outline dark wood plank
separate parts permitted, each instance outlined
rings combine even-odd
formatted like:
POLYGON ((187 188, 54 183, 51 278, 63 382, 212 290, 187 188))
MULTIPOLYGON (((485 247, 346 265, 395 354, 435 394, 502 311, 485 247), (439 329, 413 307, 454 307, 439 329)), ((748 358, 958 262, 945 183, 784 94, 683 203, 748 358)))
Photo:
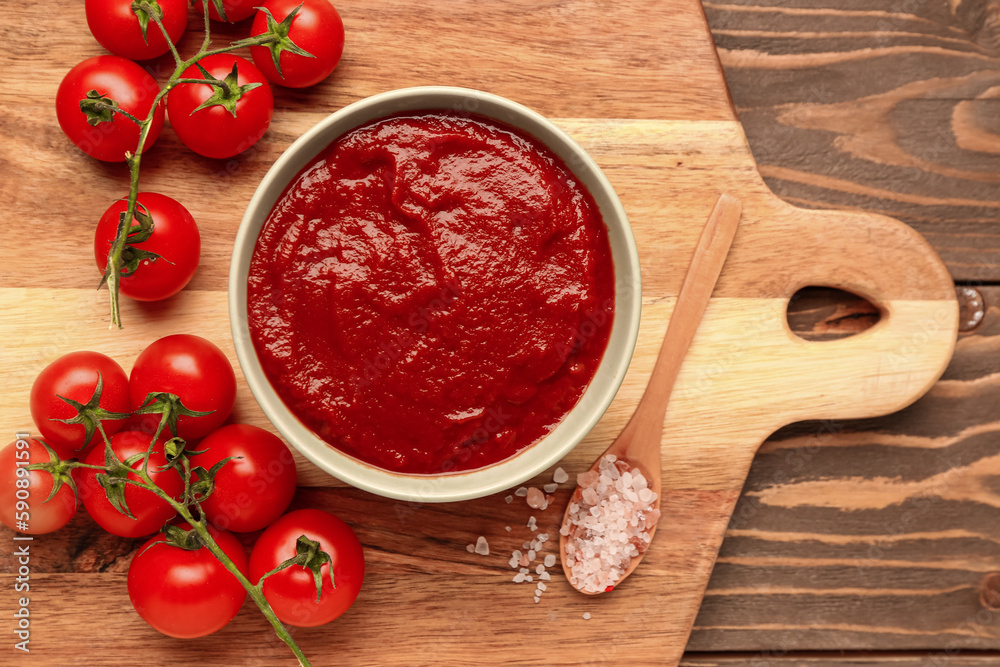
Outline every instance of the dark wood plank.
POLYGON ((680 667, 994 667, 1000 663, 1000 653, 988 652, 978 652, 951 654, 942 650, 923 653, 878 653, 857 655, 851 654, 818 654, 792 653, 779 649, 752 654, 687 654, 680 667))
MULTIPOLYGON (((733 517, 688 647, 692 651, 908 649, 999 650, 1000 640, 1000 436, 1000 286, 979 289, 987 310, 980 324, 960 336, 953 361, 943 377, 924 398, 899 413, 879 419, 799 424, 780 430, 761 447, 733 517)), ((865 318, 823 318, 831 307, 821 305, 797 309, 792 322, 859 322, 865 318)), ((845 307, 865 313, 864 303, 845 307)))
POLYGON ((903 220, 922 233, 945 259, 957 281, 1000 281, 1000 123, 997 112, 1000 87, 1000 3, 995 0, 907 0, 709 0, 704 3, 731 94, 763 177, 776 194, 799 206, 880 211, 903 220))

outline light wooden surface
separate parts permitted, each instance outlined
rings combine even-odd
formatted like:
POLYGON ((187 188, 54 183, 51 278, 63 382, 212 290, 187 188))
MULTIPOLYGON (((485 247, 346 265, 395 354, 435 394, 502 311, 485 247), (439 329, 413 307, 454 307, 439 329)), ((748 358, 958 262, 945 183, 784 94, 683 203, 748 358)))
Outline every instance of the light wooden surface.
MULTIPOLYGON (((615 594, 586 600, 558 577, 536 606, 527 587, 511 584, 506 555, 527 538, 527 505, 503 503, 503 495, 453 505, 423 506, 385 500, 351 489, 300 489, 295 505, 330 508, 357 528, 368 557, 368 580, 355 608, 332 626, 296 633, 316 664, 578 664, 582 659, 602 663, 675 664, 680 658, 727 524, 758 445, 779 426, 806 418, 839 419, 874 416, 902 408, 929 388, 947 363, 955 338, 957 310, 947 272, 921 237, 899 223, 878 216, 801 211, 779 201, 764 187, 728 102, 699 4, 680 1, 619 3, 613 16, 597 3, 450 3, 429 7, 408 3, 340 3, 348 32, 347 58, 334 78, 310 93, 279 91, 276 121, 258 151, 225 164, 194 158, 167 130, 145 164, 143 187, 175 196, 191 209, 202 228, 204 261, 190 289, 164 304, 126 306, 126 332, 107 332, 104 295, 89 289, 98 276, 89 250, 94 219, 125 186, 123 169, 97 164, 76 152, 61 135, 48 104, 62 74, 72 62, 100 52, 78 15, 59 20, 65 43, 49 42, 55 20, 34 4, 15 15, 4 1, 0 20, 36 36, 43 49, 22 35, 0 58, 5 77, 38 79, 5 99, 0 129, 1 193, 8 203, 0 261, 4 379, 0 424, 11 432, 28 424, 26 391, 39 368, 61 354, 80 347, 108 352, 128 368, 143 345, 175 331, 197 333, 218 342, 233 358, 223 293, 229 252, 240 214, 263 170, 292 139, 329 111, 361 96, 402 85, 445 83, 483 88, 511 97, 553 117, 593 155, 617 189, 634 226, 643 267, 644 309, 639 344, 628 377, 604 420, 562 464, 572 473, 584 469, 619 431, 642 393, 684 272, 702 223, 720 191, 733 191, 744 200, 744 222, 668 408, 664 432, 664 512, 666 519, 642 568, 615 594), (808 344, 787 330, 785 306, 796 289, 812 283, 844 287, 869 297, 885 311, 879 325, 848 340, 808 344), (28 224, 61 236, 58 262, 24 230, 28 224), (493 552, 485 559, 464 550, 480 534, 491 540, 493 552)), ((100 534, 81 516, 65 533, 35 541, 32 664, 121 664, 134 649, 150 664, 190 664, 187 648, 202 649, 213 664, 278 664, 291 660, 259 616, 247 611, 220 634, 190 643, 169 639, 146 627, 129 607, 123 581, 133 542, 100 534), (66 648, 58 640, 95 621, 115 644, 66 648)), ((265 423, 241 381, 235 420, 265 423)), ((557 525, 568 487, 538 520, 542 530, 557 525)), ((336 481, 303 464, 301 484, 337 487, 336 481)))

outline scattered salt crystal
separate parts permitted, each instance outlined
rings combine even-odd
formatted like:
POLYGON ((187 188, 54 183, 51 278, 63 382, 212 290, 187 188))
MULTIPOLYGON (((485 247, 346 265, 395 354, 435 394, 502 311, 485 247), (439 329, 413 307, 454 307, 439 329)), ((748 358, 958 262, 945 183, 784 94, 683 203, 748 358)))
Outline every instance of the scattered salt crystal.
POLYGON ((537 535, 537 539, 540 545, 549 540, 549 534, 547 533, 542 533, 537 535))
POLYGON ((551 579, 551 575, 547 572, 542 572, 540 576, 539 577, 540 580, 544 581, 548 581, 551 579))
POLYGON ((466 546, 468 552, 473 553, 475 549, 475 545, 472 544, 468 544, 467 547, 466 546))
POLYGON ((537 552, 533 549, 530 549, 527 554, 527 559, 528 557, 529 562, 534 561, 537 552))
POLYGON ((553 475, 553 481, 558 484, 562 484, 569 480, 569 476, 567 472, 561 467, 557 467, 553 475))
POLYGON ((535 517, 534 516, 530 516, 527 525, 528 529, 534 531, 537 527, 537 521, 535 517))
POLYGON ((521 486, 523 487, 519 487, 515 492, 514 495, 520 497, 524 497, 527 495, 528 491, 527 487, 521 486))
POLYGON ((585 620, 589 620, 591 619, 591 615, 589 612, 585 612, 582 616, 583 619, 585 620))
POLYGON ((556 560, 556 556, 552 554, 548 554, 550 555, 546 555, 543 562, 545 567, 554 567, 556 560))
POLYGON ((524 542, 522 546, 522 548, 526 550, 530 548, 530 542, 524 542))
POLYGON ((533 598, 535 604, 539 603, 540 599, 538 595, 535 595, 533 598))
POLYGON ((520 573, 525 574, 529 574, 530 570, 526 567, 521 567, 519 571, 520 573))
POLYGON ((544 590, 540 588, 536 588, 535 593, 535 597, 536 601, 542 595, 543 591, 544 590))
POLYGON ((524 581, 526 575, 523 573, 519 573, 514 576, 512 581, 515 583, 520 583, 524 581))
POLYGON ((545 583, 543 583, 539 582, 538 585, 537 584, 539 590, 543 591, 547 590, 547 587, 545 583))
POLYGON ((545 497, 541 490, 535 487, 532 487, 527 490, 526 501, 529 506, 535 509, 543 509, 543 505, 545 504, 545 497))
POLYGON ((545 570, 545 565, 543 564, 539 564, 536 568, 535 570, 536 574, 542 575, 541 574, 546 571, 545 570))
POLYGON ((513 500, 513 496, 509 495, 508 494, 505 498, 505 502, 508 504, 512 503, 513 500))
POLYGON ((550 483, 545 485, 542 487, 545 493, 550 494, 555 492, 558 488, 558 484, 554 483, 550 483))
POLYGON ((507 532, 511 532, 511 526, 505 526, 506 533, 507 532))
POLYGON ((524 580, 529 583, 533 581, 533 579, 531 575, 526 575, 524 580))
POLYGON ((479 536, 475 545, 474 549, 476 554, 481 555, 489 555, 489 548, 487 540, 483 536, 479 536))

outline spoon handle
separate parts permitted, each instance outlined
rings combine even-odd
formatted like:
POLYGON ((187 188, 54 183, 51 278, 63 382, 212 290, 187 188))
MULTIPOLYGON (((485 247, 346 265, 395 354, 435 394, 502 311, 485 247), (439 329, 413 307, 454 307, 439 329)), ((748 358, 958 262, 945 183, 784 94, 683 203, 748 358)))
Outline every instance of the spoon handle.
POLYGON ((742 210, 741 200, 723 193, 715 205, 700 236, 673 311, 647 388, 630 422, 637 430, 650 429, 649 437, 633 437, 633 442, 655 445, 657 459, 668 399, 686 354, 704 314, 733 241, 742 210))

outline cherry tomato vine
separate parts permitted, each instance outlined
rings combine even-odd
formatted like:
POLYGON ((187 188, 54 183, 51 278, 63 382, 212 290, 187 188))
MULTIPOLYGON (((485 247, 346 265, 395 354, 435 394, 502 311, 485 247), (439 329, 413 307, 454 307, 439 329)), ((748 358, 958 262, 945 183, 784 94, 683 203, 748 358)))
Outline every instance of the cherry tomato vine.
POLYGON ((123 328, 120 312, 119 295, 122 274, 123 256, 130 241, 136 243, 149 238, 153 229, 152 217, 138 209, 140 163, 147 137, 163 98, 179 84, 207 84, 217 89, 211 103, 222 105, 228 109, 235 109, 235 102, 245 94, 262 84, 234 85, 236 69, 232 76, 221 79, 210 76, 202 69, 205 78, 186 78, 182 75, 206 57, 227 53, 246 47, 278 45, 300 56, 314 57, 296 46, 288 38, 289 28, 301 5, 280 22, 270 21, 266 32, 247 38, 235 41, 224 47, 211 48, 210 18, 210 5, 225 21, 226 17, 223 0, 201 0, 204 17, 204 37, 199 51, 187 59, 182 58, 163 21, 163 14, 157 3, 151 0, 137 0, 130 5, 143 27, 144 39, 150 21, 154 22, 166 41, 175 62, 175 69, 154 98, 148 115, 141 119, 121 108, 116 101, 94 91, 89 91, 84 99, 80 101, 80 108, 92 126, 113 121, 113 114, 119 114, 139 126, 139 139, 135 152, 126 152, 125 156, 130 175, 130 184, 126 210, 121 213, 116 235, 107 257, 107 264, 101 284, 107 283, 110 296, 111 328, 123 328))
MULTIPOLYGON (((215 477, 234 457, 222 458, 208 469, 192 463, 192 458, 206 452, 189 450, 186 442, 175 435, 164 443, 160 436, 165 430, 172 431, 171 410, 164 410, 147 450, 130 456, 123 461, 117 455, 101 420, 96 420, 95 426, 104 443, 104 466, 62 458, 58 452, 43 441, 37 441, 48 453, 49 461, 28 465, 26 470, 47 472, 52 478, 50 499, 56 496, 65 484, 78 494, 77 482, 71 472, 76 469, 92 471, 112 506, 124 516, 134 518, 125 496, 125 488, 130 485, 150 492, 172 508, 188 528, 171 523, 162 530, 163 537, 155 542, 190 551, 205 548, 234 576, 271 624, 277 636, 288 645, 303 667, 311 664, 282 623, 264 594, 264 583, 268 578, 298 564, 313 574, 318 601, 325 585, 321 568, 328 564, 330 584, 335 586, 331 555, 322 549, 321 544, 303 534, 297 538, 295 555, 282 562, 252 583, 215 539, 209 527, 210 522, 202 504, 215 492, 215 477), (183 489, 178 495, 156 483, 161 474, 172 469, 179 473, 183 481, 183 489), (155 458, 166 462, 150 471, 150 464, 155 458)), ((99 389, 94 400, 100 401, 99 389)), ((92 454, 87 461, 96 460, 92 454)))

